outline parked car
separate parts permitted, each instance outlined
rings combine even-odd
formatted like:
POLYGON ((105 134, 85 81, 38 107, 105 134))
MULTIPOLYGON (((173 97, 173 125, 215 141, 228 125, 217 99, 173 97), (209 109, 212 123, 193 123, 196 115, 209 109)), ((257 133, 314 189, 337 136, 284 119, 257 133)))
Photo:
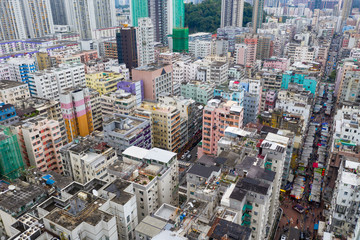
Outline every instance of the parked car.
POLYGON ((301 213, 303 213, 305 210, 305 208, 299 204, 297 204, 293 206, 293 209, 298 212, 301 213))

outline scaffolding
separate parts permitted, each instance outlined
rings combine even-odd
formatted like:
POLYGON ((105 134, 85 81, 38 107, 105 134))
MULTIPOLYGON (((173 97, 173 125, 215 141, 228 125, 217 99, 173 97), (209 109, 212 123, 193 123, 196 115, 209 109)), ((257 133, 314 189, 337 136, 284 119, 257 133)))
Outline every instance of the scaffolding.
POLYGON ((20 175, 20 171, 24 169, 24 165, 18 141, 16 135, 12 133, 8 127, 1 127, 0 136, 0 176, 6 178, 10 180, 18 178, 20 175))
POLYGON ((188 48, 189 30, 188 28, 174 28, 173 31, 172 40, 173 38, 173 52, 188 52, 189 46, 188 48))

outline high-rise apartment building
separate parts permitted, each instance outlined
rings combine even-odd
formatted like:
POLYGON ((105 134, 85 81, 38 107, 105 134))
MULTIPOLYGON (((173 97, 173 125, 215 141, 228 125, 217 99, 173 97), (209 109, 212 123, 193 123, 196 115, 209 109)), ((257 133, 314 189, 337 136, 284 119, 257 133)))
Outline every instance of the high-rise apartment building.
POLYGON ((94 130, 93 117, 92 112, 96 109, 92 109, 91 102, 91 91, 87 88, 83 88, 80 87, 76 88, 71 88, 65 89, 63 93, 60 94, 60 100, 63 117, 65 121, 65 125, 69 143, 78 136, 84 137, 90 134, 94 130))
POLYGON ((136 32, 136 28, 132 27, 128 28, 122 28, 116 35, 117 46, 118 56, 118 61, 120 64, 125 62, 126 68, 131 69, 138 67, 137 47, 136 32))
POLYGON ((85 77, 86 82, 86 86, 95 90, 101 95, 116 91, 118 82, 122 81, 124 79, 123 75, 119 73, 109 72, 99 72, 91 74, 86 74, 86 79, 85 77))
POLYGON ((34 73, 28 74, 30 90, 31 96, 38 97, 48 99, 53 99, 58 101, 60 93, 65 89, 71 87, 81 86, 85 86, 85 78, 84 65, 80 63, 69 65, 64 65, 58 68, 55 68, 43 71, 39 71, 34 73))
POLYGON ((31 58, 14 58, 9 60, 6 64, 9 68, 10 79, 13 80, 29 84, 29 73, 36 72, 37 68, 35 59, 31 58))
POLYGON ((173 90, 172 77, 173 70, 171 65, 165 65, 161 64, 157 65, 153 64, 151 65, 143 66, 132 70, 133 81, 137 81, 142 80, 144 87, 144 97, 146 100, 157 101, 161 93, 172 94, 173 90))
POLYGON ((211 99, 205 107, 203 116, 202 147, 198 149, 200 152, 199 157, 203 153, 209 155, 216 155, 218 150, 218 142, 220 138, 224 136, 224 130, 229 126, 238 128, 242 127, 243 123, 243 116, 244 112, 243 107, 239 106, 237 102, 231 101, 226 101, 224 102, 218 99, 211 99))
POLYGON ((64 175, 72 177, 76 181, 81 183, 85 183, 95 178, 100 179, 104 181, 109 181, 109 176, 107 172, 107 167, 112 164, 117 160, 117 155, 115 149, 109 146, 104 142, 100 142, 90 137, 84 138, 78 138, 74 141, 64 146, 60 150, 60 154, 63 161, 64 175))
POLYGON ((22 155, 25 162, 28 166, 33 166, 37 168, 41 171, 54 171, 59 173, 63 173, 62 165, 62 161, 60 157, 59 151, 63 144, 61 133, 58 120, 49 120, 41 116, 39 117, 31 118, 27 120, 11 126, 12 132, 17 134, 19 143, 22 150, 22 155))
POLYGON ((1 80, 0 83, 0 101, 5 103, 8 104, 15 104, 19 101, 23 101, 28 98, 30 98, 30 94, 29 89, 27 84, 20 82, 13 81, 7 80, 1 80))
POLYGON ((228 26, 237 27, 242 27, 243 23, 244 2, 244 0, 222 0, 221 7, 221 28, 228 26))
POLYGON ((166 0, 149 0, 147 1, 148 5, 148 16, 152 21, 154 29, 154 41, 159 42, 160 42, 165 45, 167 44, 167 24, 168 26, 167 18, 168 20, 167 11, 168 1, 166 0))
POLYGON ((253 33, 257 33, 257 29, 261 28, 263 20, 264 8, 264 0, 254 0, 252 17, 252 21, 253 33))
POLYGON ((19 145, 17 138, 17 135, 12 133, 9 128, 3 127, 0 131, 0 177, 8 179, 14 179, 20 177, 20 172, 24 167, 24 165, 19 145))
POLYGON ((101 95, 101 107, 102 115, 104 119, 109 116, 111 116, 115 113, 127 115, 132 115, 137 105, 136 100, 136 96, 128 92, 125 92, 125 90, 119 89, 117 91, 106 94, 101 95))
POLYGON ((8 0, 0 1, 0 15, 2 16, 1 20, 0 29, 0 41, 8 40, 25 39, 28 37, 26 29, 26 24, 23 18, 23 13, 22 8, 21 1, 8 0))
POLYGON ((68 24, 66 12, 66 0, 51 0, 50 3, 51 10, 52 14, 52 17, 54 25, 66 25, 68 24))
POLYGON ((92 39, 92 31, 98 29, 113 27, 117 25, 116 23, 115 2, 114 0, 73 0, 71 1, 65 1, 66 7, 66 13, 68 25, 72 26, 75 31, 79 32, 82 39, 92 39))
POLYGON ((153 146, 168 150, 173 152, 177 152, 182 146, 183 148, 182 141, 181 131, 180 127, 186 127, 186 123, 182 125, 181 123, 180 112, 177 107, 168 105, 152 103, 153 102, 143 102, 141 106, 136 109, 135 114, 138 117, 149 119, 151 122, 152 129, 151 129, 153 137, 152 142, 153 146))
POLYGON ((138 21, 138 27, 136 31, 137 35, 136 37, 137 41, 138 59, 138 66, 142 66, 150 64, 155 62, 154 41, 154 28, 152 22, 150 18, 139 18, 138 21))
POLYGON ((148 1, 146 0, 130 0, 130 9, 131 25, 135 27, 139 26, 138 25, 138 21, 140 18, 144 18, 149 17, 148 8, 148 1))
POLYGON ((0 13, 2 17, 0 27, 0 40, 12 40, 21 39, 42 37, 46 35, 54 33, 52 14, 49 0, 5 0, 0 2, 0 13))
POLYGON ((337 32, 342 32, 342 29, 345 25, 347 20, 351 13, 353 2, 353 0, 345 0, 341 1, 343 2, 341 13, 339 20, 339 22, 337 24, 337 32))

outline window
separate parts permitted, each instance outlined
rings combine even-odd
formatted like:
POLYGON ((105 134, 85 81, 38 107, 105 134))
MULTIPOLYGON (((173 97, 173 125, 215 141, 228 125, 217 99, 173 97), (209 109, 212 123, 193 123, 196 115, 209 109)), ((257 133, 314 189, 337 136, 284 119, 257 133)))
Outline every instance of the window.
POLYGON ((127 223, 130 222, 130 215, 128 215, 127 218, 127 223))

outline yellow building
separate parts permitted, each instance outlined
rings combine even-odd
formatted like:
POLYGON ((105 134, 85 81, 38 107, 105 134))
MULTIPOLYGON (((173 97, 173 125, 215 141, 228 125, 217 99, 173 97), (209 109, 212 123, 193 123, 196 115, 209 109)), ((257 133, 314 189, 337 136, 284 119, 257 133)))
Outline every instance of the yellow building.
POLYGON ((150 102, 143 102, 135 111, 135 115, 138 117, 146 118, 150 120, 152 124, 153 147, 157 147, 171 151, 176 152, 183 147, 181 140, 181 127, 180 111, 176 107, 172 106, 163 106, 159 104, 150 102))
POLYGON ((100 95, 106 94, 117 90, 117 83, 125 79, 123 75, 119 73, 109 72, 98 72, 100 73, 86 74, 86 86, 95 90, 100 93, 100 95))
POLYGON ((40 52, 36 53, 36 56, 39 70, 42 70, 47 69, 52 67, 51 60, 49 55, 48 52, 44 51, 46 52, 40 52))

